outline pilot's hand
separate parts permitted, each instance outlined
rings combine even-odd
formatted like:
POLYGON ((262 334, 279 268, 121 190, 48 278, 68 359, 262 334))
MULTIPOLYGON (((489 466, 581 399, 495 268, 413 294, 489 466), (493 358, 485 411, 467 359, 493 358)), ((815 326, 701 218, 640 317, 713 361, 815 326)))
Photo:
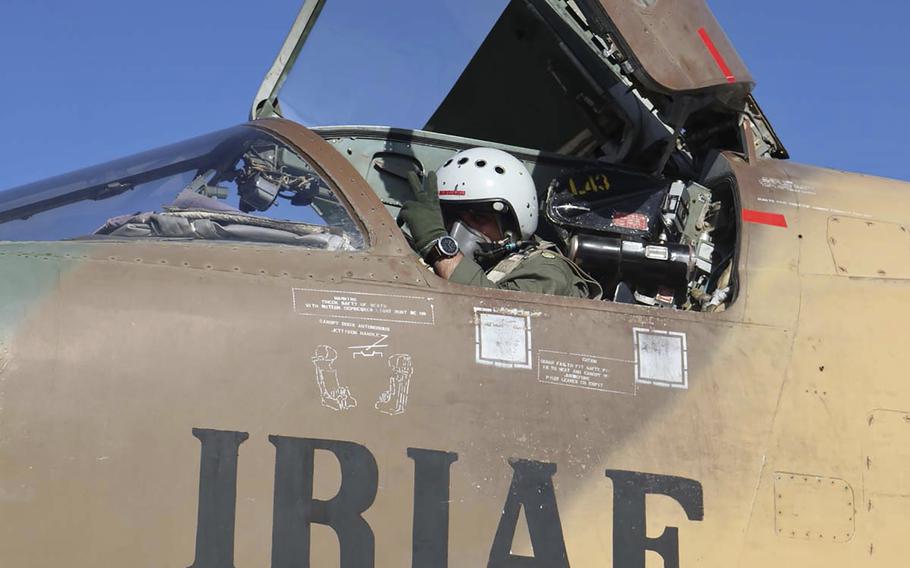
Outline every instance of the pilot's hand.
POLYGON ((425 253, 429 245, 437 239, 447 234, 444 224, 439 201, 436 172, 428 172, 423 185, 415 172, 409 172, 408 178, 416 199, 404 203, 398 218, 399 224, 403 223, 407 224, 414 242, 416 250, 420 253, 425 253))

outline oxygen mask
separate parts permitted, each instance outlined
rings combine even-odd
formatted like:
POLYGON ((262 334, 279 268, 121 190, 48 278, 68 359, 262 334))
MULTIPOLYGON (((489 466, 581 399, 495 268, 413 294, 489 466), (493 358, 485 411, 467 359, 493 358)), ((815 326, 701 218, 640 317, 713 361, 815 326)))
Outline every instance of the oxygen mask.
POLYGON ((450 231, 450 236, 456 240, 462 253, 467 257, 476 261, 476 253, 481 250, 481 244, 488 244, 493 242, 482 233, 466 224, 459 219, 452 224, 450 231))

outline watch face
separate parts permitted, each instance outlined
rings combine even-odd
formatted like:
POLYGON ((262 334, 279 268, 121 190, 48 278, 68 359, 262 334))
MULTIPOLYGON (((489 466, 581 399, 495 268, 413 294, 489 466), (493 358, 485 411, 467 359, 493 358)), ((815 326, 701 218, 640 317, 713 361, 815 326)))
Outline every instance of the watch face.
POLYGON ((450 257, 454 256, 458 253, 459 249, 457 241, 453 238, 449 236, 440 238, 438 242, 439 250, 445 255, 450 257))

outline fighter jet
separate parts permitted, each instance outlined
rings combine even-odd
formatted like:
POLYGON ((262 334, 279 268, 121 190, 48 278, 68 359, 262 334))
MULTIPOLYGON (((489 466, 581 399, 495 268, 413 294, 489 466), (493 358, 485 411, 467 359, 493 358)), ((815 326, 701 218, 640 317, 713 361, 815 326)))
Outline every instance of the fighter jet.
POLYGON ((248 124, 0 193, 0 562, 3 566, 205 568, 401 567, 900 566, 905 561, 910 499, 910 355, 904 329, 910 308, 910 188, 906 183, 794 164, 752 94, 754 80, 703 0, 495 0, 415 2, 307 0, 253 104, 248 124), (459 151, 477 146, 504 150, 521 160, 533 176, 540 198, 540 232, 604 287, 600 301, 470 287, 437 277, 413 250, 395 218, 412 195, 409 174, 427 177, 459 151))

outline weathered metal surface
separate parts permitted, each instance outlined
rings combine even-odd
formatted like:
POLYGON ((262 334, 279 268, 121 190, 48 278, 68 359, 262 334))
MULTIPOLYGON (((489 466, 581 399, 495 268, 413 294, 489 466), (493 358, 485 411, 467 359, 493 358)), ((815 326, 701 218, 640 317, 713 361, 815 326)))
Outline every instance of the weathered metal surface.
MULTIPOLYGON (((738 183, 741 209, 756 213, 742 224, 739 255, 740 297, 722 314, 686 314, 626 305, 467 288, 434 277, 413 256, 376 194, 333 147, 302 127, 279 121, 255 122, 296 146, 332 180, 370 237, 367 251, 343 253, 251 244, 132 242, 17 243, 0 246, 7 365, 0 377, 0 519, 0 552, 9 564, 53 565, 64 555, 71 566, 123 563, 240 567, 309 557, 309 565, 331 565, 344 557, 385 567, 448 557, 449 565, 479 565, 515 554, 585 565, 636 565, 648 542, 634 540, 637 515, 646 517, 649 535, 676 526, 678 540, 665 541, 664 559, 679 554, 680 565, 764 565, 770 562, 840 565, 893 565, 899 554, 894 528, 906 516, 903 453, 891 451, 905 437, 903 417, 873 410, 906 407, 910 392, 899 371, 910 365, 900 339, 880 331, 899 328, 910 298, 896 280, 838 276, 827 240, 832 209, 857 208, 834 173, 778 162, 727 157, 738 183), (363 502, 344 505, 363 529, 351 533, 317 515, 307 555, 299 548, 303 525, 294 520, 298 483, 312 483, 316 500, 360 490, 363 502), (812 491, 773 472, 811 471, 812 491), (631 495, 645 488, 666 496, 641 502, 631 495), (305 464, 306 447, 319 447, 311 472, 305 464), (834 496, 856 492, 856 509, 834 496)), ((871 218, 904 216, 901 190, 884 181, 861 179, 879 200, 864 204, 871 218)))
POLYGON ((628 56, 635 59, 658 88, 671 92, 683 92, 735 85, 741 85, 746 91, 751 90, 753 78, 704 0, 600 0, 600 4, 628 48, 628 56))
POLYGON ((855 497, 852 487, 843 480, 795 473, 776 473, 774 477, 774 486, 776 517, 775 527, 779 537, 815 541, 848 542, 854 535, 855 497))
POLYGON ((837 271, 840 275, 871 278, 910 279, 910 231, 905 225, 838 216, 833 216, 829 218, 828 235, 828 242, 837 271))
MULTIPOLYGON (((451 563, 480 564, 488 558, 514 471, 508 459, 520 458, 558 464, 554 485, 569 555, 585 564, 609 550, 610 481, 603 474, 607 468, 663 473, 698 480, 712 508, 702 522, 690 524, 673 512, 649 514, 649 522, 682 523, 686 549, 724 527, 722 519, 745 518, 751 486, 748 473, 761 464, 755 451, 771 422, 727 430, 733 449, 723 461, 744 480, 722 491, 703 456, 723 440, 682 434, 733 420, 747 400, 769 417, 782 368, 749 388, 729 393, 739 404, 726 403, 723 368, 737 364, 737 352, 708 353, 712 335, 723 335, 772 351, 785 348, 787 336, 772 329, 658 318, 643 310, 603 310, 597 304, 495 294, 478 296, 475 290, 438 283, 419 292, 386 282, 380 285, 331 278, 359 261, 315 253, 296 260, 312 267, 320 279, 213 269, 167 265, 168 247, 145 246, 145 253, 111 246, 62 281, 50 305, 37 311, 17 336, 18 367, 6 380, 4 484, 13 492, 2 515, 18 521, 4 529, 5 557, 45 564, 67 543, 83 543, 70 554, 69 564, 126 561, 148 546, 154 546, 155 563, 192 563, 197 523, 200 442, 192 435, 193 427, 249 432, 238 456, 236 565, 252 565, 269 555, 276 454, 266 434, 352 441, 366 446, 378 462, 380 490, 366 517, 374 527, 378 565, 402 564, 411 556, 412 504, 414 462, 406 456, 409 447, 458 453, 451 475, 451 563), (635 383, 635 357, 652 357, 636 349, 636 328, 646 335, 668 331, 686 336, 688 391, 635 383), (574 352, 602 358, 607 384, 595 390, 541 381, 541 357, 574 364, 574 352), (530 358, 513 361, 513 369, 477 362, 503 356, 483 334, 504 334, 502 328, 481 324, 483 312, 530 325, 530 358), (333 368, 358 405, 339 409, 319 394, 315 361, 324 345, 339 354, 333 368), (371 315, 345 320, 320 310, 338 295, 354 303, 400 305, 414 310, 432 305, 432 317, 371 315), (388 364, 390 355, 410 355, 413 369, 405 412, 390 415, 377 406, 395 371, 388 364), (701 405, 714 408, 712 425, 692 420, 701 405), (370 349, 377 326, 389 347, 370 349), (125 521, 142 518, 142 531, 125 521), (40 444, 25 432, 40 430, 40 444), (742 499, 723 499, 726 490, 742 499), (565 334, 568 317, 574 334, 565 334)), ((326 565, 338 556, 332 535, 315 530, 311 565, 326 565)), ((338 489, 329 454, 316 470, 316 495, 328 498, 338 489)), ((272 255, 257 250, 260 267, 272 255)), ((232 249, 212 250, 226 259, 232 249)))
POLYGON ((862 501, 860 505, 868 524, 866 531, 868 539, 864 543, 871 558, 888 559, 898 563, 905 554, 906 544, 900 533, 906 526, 908 510, 907 502, 910 497, 910 478, 907 467, 910 460, 910 413, 897 410, 876 409, 868 414, 866 431, 862 444, 864 464, 862 501))

